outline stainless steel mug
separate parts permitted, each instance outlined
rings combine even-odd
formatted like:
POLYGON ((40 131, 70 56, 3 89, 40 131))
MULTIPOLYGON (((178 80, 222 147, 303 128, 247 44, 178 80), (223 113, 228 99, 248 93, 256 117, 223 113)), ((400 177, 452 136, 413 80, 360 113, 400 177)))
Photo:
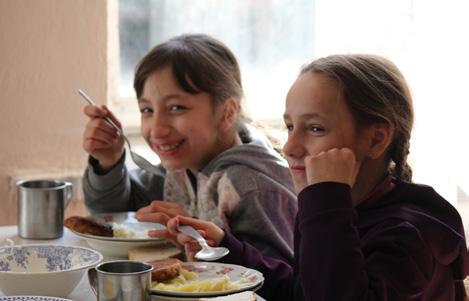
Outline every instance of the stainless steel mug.
POLYGON ((110 261, 102 263, 95 267, 88 270, 88 277, 91 287, 97 297, 97 301, 151 301, 151 272, 154 267, 150 264, 138 261, 124 260, 118 260, 116 261, 110 261))
POLYGON ((71 182, 51 180, 33 180, 29 181, 19 181, 16 183, 18 195, 18 235, 23 238, 30 239, 53 239, 61 237, 63 233, 64 210, 71 200, 72 192, 72 186, 71 182))

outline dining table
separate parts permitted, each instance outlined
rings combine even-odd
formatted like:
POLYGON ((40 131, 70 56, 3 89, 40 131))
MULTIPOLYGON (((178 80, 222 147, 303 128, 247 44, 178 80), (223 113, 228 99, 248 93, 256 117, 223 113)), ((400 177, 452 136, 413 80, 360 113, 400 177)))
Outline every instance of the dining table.
MULTIPOLYGON (((90 248, 86 241, 73 233, 68 228, 64 228, 63 236, 57 239, 37 240, 29 239, 25 239, 18 236, 18 228, 15 224, 10 226, 0 226, 0 246, 8 246, 12 241, 14 245, 39 244, 50 244, 69 245, 80 246, 90 248)), ((85 301, 96 300, 96 297, 90 286, 87 273, 85 274, 79 283, 67 298, 76 301, 85 301)), ((120 258, 103 254, 103 261, 117 260, 123 258, 120 258)), ((264 301, 266 300, 256 294, 257 301, 264 301)), ((152 301, 160 301, 157 296, 152 295, 152 301)), ((0 296, 5 296, 1 290, 0 291, 0 296)))

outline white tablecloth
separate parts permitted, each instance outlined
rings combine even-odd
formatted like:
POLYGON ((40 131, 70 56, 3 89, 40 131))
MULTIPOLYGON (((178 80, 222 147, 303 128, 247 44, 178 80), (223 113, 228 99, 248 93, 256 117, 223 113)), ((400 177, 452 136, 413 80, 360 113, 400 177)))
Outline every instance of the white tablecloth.
MULTIPOLYGON (((17 226, 4 226, 0 228, 0 246, 8 245, 7 238, 12 240, 16 246, 16 244, 36 244, 47 243, 69 245, 75 245, 89 247, 86 242, 86 241, 78 237, 72 233, 66 228, 64 230, 64 234, 60 239, 46 240, 33 240, 20 238, 17 234, 17 226)), ((87 301, 96 300, 96 298, 90 287, 86 273, 85 275, 77 286, 67 298, 77 301, 87 301)), ((104 261, 117 259, 119 259, 104 255, 104 261)), ((259 296, 256 297, 258 301, 266 301, 259 296)), ((158 301, 157 297, 153 296, 151 301, 158 301)), ((0 296, 4 296, 4 295, 0 290, 0 296)))

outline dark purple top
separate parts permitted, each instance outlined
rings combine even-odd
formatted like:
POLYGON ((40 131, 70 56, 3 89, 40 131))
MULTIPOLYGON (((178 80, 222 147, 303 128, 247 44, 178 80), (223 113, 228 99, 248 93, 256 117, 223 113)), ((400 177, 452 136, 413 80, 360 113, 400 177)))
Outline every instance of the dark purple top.
POLYGON ((222 261, 246 266, 262 272, 265 278, 265 284, 258 293, 269 301, 336 300, 428 300, 435 301, 462 300, 462 281, 469 273, 469 258, 461 218, 455 209, 429 186, 398 182, 389 178, 365 201, 355 208, 352 207, 351 192, 349 185, 331 182, 319 183, 305 188, 298 196, 299 207, 295 230, 295 261, 293 269, 289 264, 278 259, 262 256, 260 252, 247 243, 238 240, 228 232, 221 243, 232 251, 222 261))

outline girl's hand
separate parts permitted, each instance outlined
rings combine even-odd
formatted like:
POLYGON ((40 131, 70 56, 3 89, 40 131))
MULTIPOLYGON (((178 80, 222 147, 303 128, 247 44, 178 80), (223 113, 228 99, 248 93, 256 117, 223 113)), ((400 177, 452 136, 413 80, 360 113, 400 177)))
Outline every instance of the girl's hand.
POLYGON ((121 128, 121 125, 117 118, 110 112, 106 106, 96 107, 98 106, 87 105, 84 109, 85 115, 89 117, 83 136, 83 149, 98 161, 100 165, 104 170, 112 168, 120 159, 124 151, 124 140, 119 134, 104 118, 109 117, 115 124, 121 128))
POLYGON ((152 236, 168 239, 177 245, 184 246, 186 255, 190 260, 194 260, 196 254, 201 248, 197 241, 191 237, 179 232, 178 229, 179 224, 184 225, 190 225, 200 233, 206 240, 209 245, 215 247, 219 245, 225 235, 224 231, 213 223, 184 216, 176 216, 168 221, 166 230, 153 231, 149 231, 149 235, 152 236))
POLYGON ((356 160, 354 153, 348 148, 342 148, 340 149, 334 148, 327 151, 311 156, 307 156, 304 160, 308 185, 330 181, 348 184, 351 188, 354 185, 360 165, 356 160))
POLYGON ((142 222, 153 222, 160 223, 166 225, 169 219, 174 217, 178 215, 185 216, 189 216, 187 212, 179 204, 172 202, 157 201, 153 201, 151 204, 138 210, 135 215, 136 219, 142 222))

